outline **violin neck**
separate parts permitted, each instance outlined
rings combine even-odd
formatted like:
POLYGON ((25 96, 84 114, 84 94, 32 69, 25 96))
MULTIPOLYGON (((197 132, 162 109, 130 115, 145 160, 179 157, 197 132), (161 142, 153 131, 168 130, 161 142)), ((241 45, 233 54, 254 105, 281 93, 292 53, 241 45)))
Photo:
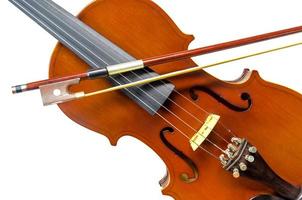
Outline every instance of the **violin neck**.
MULTIPOLYGON (((136 59, 130 55, 104 37, 82 22, 77 18, 52 1, 50 0, 8 0, 12 3, 32 19, 64 45, 68 48, 93 68, 96 68, 132 61, 136 59)), ((157 111, 167 99, 174 88, 174 86, 169 83, 159 82, 143 88, 135 88, 124 90, 125 94, 131 98, 151 114, 155 114, 157 111)), ((140 77, 151 77, 157 75, 156 73, 150 70, 142 70, 135 72, 137 76, 133 74, 128 74, 120 75, 115 77, 109 78, 114 85, 118 85, 136 81, 140 79, 140 77)))

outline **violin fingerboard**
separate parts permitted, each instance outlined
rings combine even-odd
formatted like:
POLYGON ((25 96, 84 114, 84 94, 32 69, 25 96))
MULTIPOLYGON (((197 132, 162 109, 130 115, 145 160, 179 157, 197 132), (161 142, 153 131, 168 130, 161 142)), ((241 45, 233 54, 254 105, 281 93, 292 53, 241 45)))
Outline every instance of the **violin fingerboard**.
MULTIPOLYGON (((50 0, 8 0, 12 3, 32 19, 74 53, 88 64, 92 68, 96 68, 137 60, 87 25, 58 5, 50 0)), ((151 114, 155 114, 160 108, 170 95, 175 86, 168 82, 159 81, 139 87, 135 87, 123 90, 124 93, 151 114)), ((119 85, 137 81, 146 78, 152 77, 158 75, 150 69, 139 70, 108 78, 113 85, 119 85)))

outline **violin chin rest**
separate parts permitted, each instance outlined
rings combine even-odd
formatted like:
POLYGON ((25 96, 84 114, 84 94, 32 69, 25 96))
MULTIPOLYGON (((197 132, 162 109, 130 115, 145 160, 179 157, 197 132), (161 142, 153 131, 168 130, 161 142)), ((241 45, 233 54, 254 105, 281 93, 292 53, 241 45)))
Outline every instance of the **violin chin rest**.
POLYGON ((251 199, 252 200, 287 200, 285 199, 280 197, 269 195, 260 195, 251 199))
MULTIPOLYGON (((260 195, 251 199, 252 200, 288 200, 281 197, 270 195, 260 195)), ((301 192, 299 196, 295 199, 292 200, 302 200, 302 186, 301 188, 301 192)))

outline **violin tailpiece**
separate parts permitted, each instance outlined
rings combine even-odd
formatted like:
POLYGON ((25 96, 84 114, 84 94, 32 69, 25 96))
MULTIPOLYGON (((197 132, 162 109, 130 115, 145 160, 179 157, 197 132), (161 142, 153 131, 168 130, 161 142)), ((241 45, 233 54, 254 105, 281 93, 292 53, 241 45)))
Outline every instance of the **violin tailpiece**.
POLYGON ((271 188, 277 195, 285 199, 298 200, 302 199, 301 192, 301 188, 293 185, 283 179, 271 169, 271 168, 263 158, 258 151, 256 147, 251 145, 247 140, 233 137, 227 148, 225 151, 220 157, 221 162, 225 170, 232 172, 234 178, 238 178, 241 176, 255 180, 264 184, 271 188))

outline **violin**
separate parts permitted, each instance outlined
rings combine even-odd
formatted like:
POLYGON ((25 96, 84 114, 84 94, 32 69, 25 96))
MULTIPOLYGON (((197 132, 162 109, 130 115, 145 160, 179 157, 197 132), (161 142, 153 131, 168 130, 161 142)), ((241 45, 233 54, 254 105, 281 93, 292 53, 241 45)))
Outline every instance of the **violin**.
MULTIPOLYGON (((40 89, 45 101, 57 104, 65 115, 82 126, 107 137, 112 145, 116 145, 121 136, 129 135, 143 142, 159 155, 166 165, 168 173, 160 182, 163 194, 168 195, 178 200, 216 199, 227 200, 302 200, 301 178, 302 152, 301 140, 302 118, 302 95, 285 87, 264 81, 257 72, 246 70, 240 79, 230 82, 220 80, 203 70, 206 67, 271 52, 270 50, 195 68, 197 64, 191 59, 192 56, 201 55, 301 32, 301 26, 188 51, 188 46, 193 39, 193 36, 183 34, 165 12, 152 1, 144 0, 117 0, 95 1, 85 8, 76 18, 51 0, 9 0, 16 6, 60 41, 51 58, 48 80, 13 87, 13 92, 18 93, 32 89, 40 89), (79 90, 94 94, 84 98, 78 98, 79 90), (93 93, 101 88, 115 88, 107 92, 93 93), (59 94, 54 93, 59 87, 66 90, 58 90, 59 94), (101 74, 107 78, 99 78, 101 74), (117 70, 110 74, 112 69, 117 70)), ((274 51, 302 44, 297 43, 272 50, 274 51)))

